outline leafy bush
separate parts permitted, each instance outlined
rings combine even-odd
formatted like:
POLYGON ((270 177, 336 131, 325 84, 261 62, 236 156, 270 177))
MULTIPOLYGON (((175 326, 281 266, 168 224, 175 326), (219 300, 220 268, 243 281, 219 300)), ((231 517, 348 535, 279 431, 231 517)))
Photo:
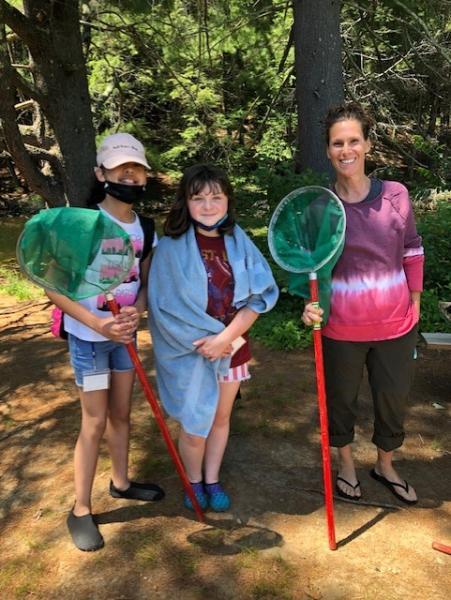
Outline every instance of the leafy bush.
POLYGON ((20 301, 29 300, 33 300, 43 296, 43 291, 29 281, 15 269, 6 267, 0 267, 0 292, 1 292, 14 297, 20 301))
POLYGON ((434 289, 438 291, 441 300, 451 300, 442 297, 442 292, 451 282, 450 258, 451 254, 451 191, 450 197, 438 203, 436 210, 429 211, 422 214, 417 217, 418 230, 422 237, 425 250, 425 289, 429 290, 434 289))
POLYGON ((437 289, 427 290, 427 289, 423 292, 421 300, 421 311, 420 330, 426 332, 442 332, 451 333, 451 322, 447 321, 443 315, 439 312, 438 303, 446 296, 449 300, 451 297, 451 285, 449 285, 443 290, 444 294, 441 298, 437 289))
POLYGON ((277 305, 270 313, 261 316, 256 322, 251 330, 251 336, 260 341, 266 346, 272 349, 285 350, 291 350, 309 347, 311 340, 311 331, 303 325, 300 318, 302 311, 303 304, 302 299, 293 297, 285 293, 282 293, 277 305))
POLYGON ((421 315, 420 327, 422 331, 451 332, 451 323, 445 320, 439 311, 438 301, 451 301, 451 270, 450 266, 451 246, 451 210, 450 193, 448 197, 444 194, 434 210, 430 210, 419 215, 417 219, 418 230, 422 236, 425 250, 425 267, 424 290, 421 303, 421 315))

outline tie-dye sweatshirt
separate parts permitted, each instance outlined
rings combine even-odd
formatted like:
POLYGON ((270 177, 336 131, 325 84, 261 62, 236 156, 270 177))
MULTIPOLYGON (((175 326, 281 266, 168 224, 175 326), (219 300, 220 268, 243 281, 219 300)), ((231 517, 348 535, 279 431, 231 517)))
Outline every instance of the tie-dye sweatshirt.
POLYGON ((424 254, 420 237, 417 233, 408 191, 401 183, 383 180, 381 192, 357 203, 343 202, 347 220, 344 250, 334 269, 332 279, 331 312, 327 323, 322 330, 324 335, 337 340, 358 341, 371 341, 397 338, 409 332, 418 320, 419 316, 411 300, 410 291, 422 291, 424 254))

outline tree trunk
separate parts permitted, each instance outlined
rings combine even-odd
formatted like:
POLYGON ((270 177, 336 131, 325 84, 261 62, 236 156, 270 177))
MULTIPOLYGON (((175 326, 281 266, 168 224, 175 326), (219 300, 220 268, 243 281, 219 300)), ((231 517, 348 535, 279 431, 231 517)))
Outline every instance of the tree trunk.
POLYGON ((24 15, 4 0, 0 0, 0 24, 3 34, 0 44, 0 66, 4 90, 0 103, 0 119, 2 120, 6 143, 14 161, 33 190, 42 196, 51 206, 69 203, 75 206, 86 206, 92 184, 95 161, 95 137, 91 114, 85 62, 83 55, 79 24, 79 3, 75 0, 24 0, 24 15), (24 142, 17 121, 14 108, 18 89, 26 96, 38 104, 50 127, 54 140, 53 146, 48 151, 40 144, 37 134, 35 145, 24 142), (5 24, 9 26, 27 47, 31 57, 30 65, 33 81, 26 80, 11 65, 6 48, 5 24))
POLYGON ((308 168, 319 173, 332 173, 326 154, 326 149, 323 120, 328 109, 333 105, 341 103, 344 99, 340 28, 340 18, 341 0, 294 0, 296 85, 296 95, 298 110, 298 142, 295 163, 297 173, 308 168))

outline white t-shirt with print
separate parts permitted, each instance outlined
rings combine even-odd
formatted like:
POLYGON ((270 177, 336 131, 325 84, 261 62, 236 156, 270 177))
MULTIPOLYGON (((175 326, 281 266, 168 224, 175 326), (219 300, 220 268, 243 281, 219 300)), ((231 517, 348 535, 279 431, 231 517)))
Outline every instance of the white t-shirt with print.
MULTIPOLYGON (((127 279, 113 290, 114 297, 120 306, 130 306, 134 304, 141 285, 140 276, 140 258, 142 255, 144 244, 144 234, 138 217, 134 212, 135 218, 132 223, 126 223, 118 220, 109 213, 99 206, 103 214, 122 227, 129 236, 135 253, 135 260, 129 272, 127 279)), ((85 341, 105 341, 108 339, 65 313, 64 318, 64 327, 67 332, 85 341)), ((105 296, 102 294, 78 301, 80 304, 85 307, 92 313, 102 318, 110 317, 111 313, 107 307, 105 296)), ((157 240, 156 233, 154 236, 153 247, 155 247, 157 240)))

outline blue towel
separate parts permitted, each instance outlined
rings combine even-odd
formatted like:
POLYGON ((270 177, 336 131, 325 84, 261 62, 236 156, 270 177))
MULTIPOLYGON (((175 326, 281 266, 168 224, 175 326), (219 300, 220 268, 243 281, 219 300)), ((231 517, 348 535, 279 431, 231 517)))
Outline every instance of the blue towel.
MULTIPOLYGON (((179 421, 187 433, 204 437, 208 436, 215 416, 219 395, 218 374, 226 375, 230 365, 230 357, 210 361, 196 352, 192 342, 205 336, 217 334, 224 329, 224 324, 207 314, 208 292, 207 274, 197 243, 193 226, 185 234, 178 238, 163 237, 158 244, 151 265, 148 290, 149 306, 149 324, 153 343, 157 374, 157 381, 160 398, 167 413, 179 421)), ((253 243, 240 227, 235 225, 233 235, 224 235, 227 256, 234 276, 234 294, 233 305, 238 309, 245 306, 258 313, 268 312, 275 304, 279 293, 268 263, 253 243)))

